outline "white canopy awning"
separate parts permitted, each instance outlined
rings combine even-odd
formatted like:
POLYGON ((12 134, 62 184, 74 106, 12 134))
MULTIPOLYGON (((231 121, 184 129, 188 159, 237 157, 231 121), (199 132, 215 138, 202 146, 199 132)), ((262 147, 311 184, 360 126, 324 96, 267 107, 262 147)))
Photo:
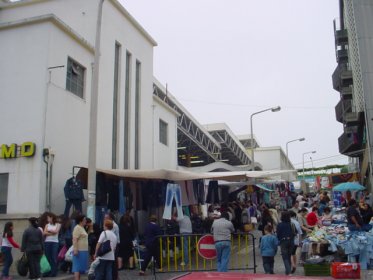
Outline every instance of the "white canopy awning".
POLYGON ((294 172, 294 170, 283 170, 261 171, 239 171, 217 172, 209 172, 201 173, 186 171, 165 169, 147 170, 130 170, 108 169, 97 169, 97 172, 101 172, 107 174, 124 178, 141 179, 156 179, 163 180, 180 181, 200 179, 210 179, 232 181, 247 181, 248 179, 257 178, 261 179, 288 173, 294 172))

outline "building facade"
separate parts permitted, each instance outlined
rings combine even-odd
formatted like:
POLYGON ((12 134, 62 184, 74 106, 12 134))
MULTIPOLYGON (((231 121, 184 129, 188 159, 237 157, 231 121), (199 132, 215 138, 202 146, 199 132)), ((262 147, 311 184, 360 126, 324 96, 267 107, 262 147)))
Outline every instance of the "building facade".
MULTIPOLYGON (((49 207, 58 214, 62 211, 65 201, 63 189, 66 180, 73 175, 72 166, 88 166, 88 155, 92 70, 94 60, 96 27, 99 1, 85 0, 46 1, 41 0, 13 2, 0 1, 0 83, 2 87, 0 94, 0 110, 3 121, 0 125, 1 136, 0 165, 0 212, 10 214, 39 214, 49 207)), ((143 169, 170 168, 177 169, 176 144, 176 124, 177 114, 153 96, 153 48, 157 43, 116 0, 104 1, 102 16, 100 66, 97 120, 97 168, 143 169)))
POLYGON ((360 168, 362 181, 363 184, 370 186, 372 182, 372 160, 373 152, 371 148, 373 143, 373 128, 372 124, 373 112, 373 51, 373 31, 371 27, 373 24, 373 5, 372 1, 360 0, 339 0, 340 16, 334 22, 336 59, 338 64, 332 76, 333 88, 340 93, 340 100, 335 109, 336 113, 336 119, 343 124, 343 132, 338 141, 339 149, 340 153, 350 157, 350 161, 355 163, 360 168))

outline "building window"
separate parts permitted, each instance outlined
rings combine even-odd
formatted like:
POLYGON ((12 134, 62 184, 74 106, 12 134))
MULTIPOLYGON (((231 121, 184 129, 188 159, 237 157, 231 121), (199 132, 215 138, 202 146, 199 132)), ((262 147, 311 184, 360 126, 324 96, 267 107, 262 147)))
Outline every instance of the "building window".
POLYGON ((7 173, 3 173, 1 174, 0 175, 0 214, 6 214, 7 212, 7 204, 8 188, 9 174, 7 173))
POLYGON ((84 80, 85 68, 81 65, 69 57, 68 56, 67 67, 66 88, 66 89, 81 98, 83 98, 84 88, 84 80))
POLYGON ((159 139, 160 143, 165 144, 163 145, 168 145, 168 124, 162 120, 160 118, 159 123, 159 139))
POLYGON ((115 169, 117 168, 117 163, 118 131, 118 114, 119 86, 119 79, 120 65, 119 60, 120 62, 120 56, 121 46, 117 41, 115 44, 114 71, 114 81, 113 102, 113 121, 112 142, 112 168, 115 169))
POLYGON ((130 97, 131 93, 130 89, 131 82, 130 84, 131 76, 131 54, 127 50, 126 54, 125 85, 124 110, 124 165, 124 169, 128 169, 129 167, 129 137, 130 117, 130 97))
POLYGON ((139 163, 140 143, 140 103, 141 87, 140 89, 141 83, 141 64, 142 63, 137 60, 136 61, 136 67, 135 88, 135 169, 139 169, 139 163))

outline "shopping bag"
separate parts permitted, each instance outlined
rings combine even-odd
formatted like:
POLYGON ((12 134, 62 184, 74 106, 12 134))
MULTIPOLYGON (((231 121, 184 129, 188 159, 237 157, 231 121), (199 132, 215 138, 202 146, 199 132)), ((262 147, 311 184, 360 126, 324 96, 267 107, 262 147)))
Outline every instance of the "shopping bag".
POLYGON ((47 273, 51 271, 51 267, 45 255, 43 254, 40 260, 40 270, 42 274, 47 273))
POLYGON ((65 258, 65 254, 66 256, 67 249, 66 245, 64 245, 59 252, 57 258, 58 261, 63 261, 65 258))
POLYGON ((256 217, 251 217, 251 223, 253 224, 257 224, 258 222, 256 217))
POLYGON ((73 246, 71 246, 67 251, 65 255, 65 261, 70 262, 72 262, 73 258, 73 246))
POLYGON ((106 254, 111 251, 111 245, 110 240, 107 240, 102 243, 101 244, 98 250, 97 254, 98 256, 102 256, 106 254))
POLYGON ((112 250, 111 245, 111 241, 108 239, 107 238, 106 232, 104 230, 105 238, 106 239, 102 244, 101 242, 99 249, 98 247, 97 256, 102 256, 106 254, 112 250))
POLYGON ((24 252, 22 256, 17 262, 17 271, 20 276, 26 276, 28 272, 28 263, 27 258, 25 253, 24 252))

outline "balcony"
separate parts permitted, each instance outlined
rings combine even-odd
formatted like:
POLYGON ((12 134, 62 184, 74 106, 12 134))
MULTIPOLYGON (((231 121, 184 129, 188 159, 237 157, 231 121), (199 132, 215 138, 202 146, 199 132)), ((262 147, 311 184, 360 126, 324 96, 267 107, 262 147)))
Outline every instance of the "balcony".
POLYGON ((347 29, 344 29, 340 30, 335 30, 335 43, 337 46, 346 45, 348 44, 348 34, 347 29))
POLYGON ((347 133, 352 133, 359 134, 359 127, 357 126, 345 126, 344 129, 344 133, 349 134, 347 133))
POLYGON ((340 90, 341 96, 343 100, 352 99, 353 91, 353 86, 351 85, 347 87, 342 87, 340 90))
POLYGON ((357 125, 361 123, 362 123, 363 117, 363 112, 347 112, 346 114, 345 112, 343 119, 344 117, 344 123, 349 126, 353 125, 357 125))
POLYGON ((336 59, 338 63, 346 63, 348 60, 348 51, 345 49, 341 49, 336 51, 336 59))
POLYGON ((357 152, 360 148, 361 147, 358 133, 343 133, 338 139, 339 148, 339 152, 342 154, 348 155, 349 156, 354 157, 358 156, 358 153, 354 154, 354 152, 357 152))
POLYGON ((350 86, 353 82, 352 77, 352 71, 349 69, 348 69, 346 64, 338 64, 338 65, 332 75, 333 88, 338 91, 342 90, 340 89, 342 88, 350 86))
POLYGON ((339 122, 344 123, 345 117, 347 113, 352 112, 352 104, 351 100, 343 100, 341 99, 335 107, 336 119, 339 122))

